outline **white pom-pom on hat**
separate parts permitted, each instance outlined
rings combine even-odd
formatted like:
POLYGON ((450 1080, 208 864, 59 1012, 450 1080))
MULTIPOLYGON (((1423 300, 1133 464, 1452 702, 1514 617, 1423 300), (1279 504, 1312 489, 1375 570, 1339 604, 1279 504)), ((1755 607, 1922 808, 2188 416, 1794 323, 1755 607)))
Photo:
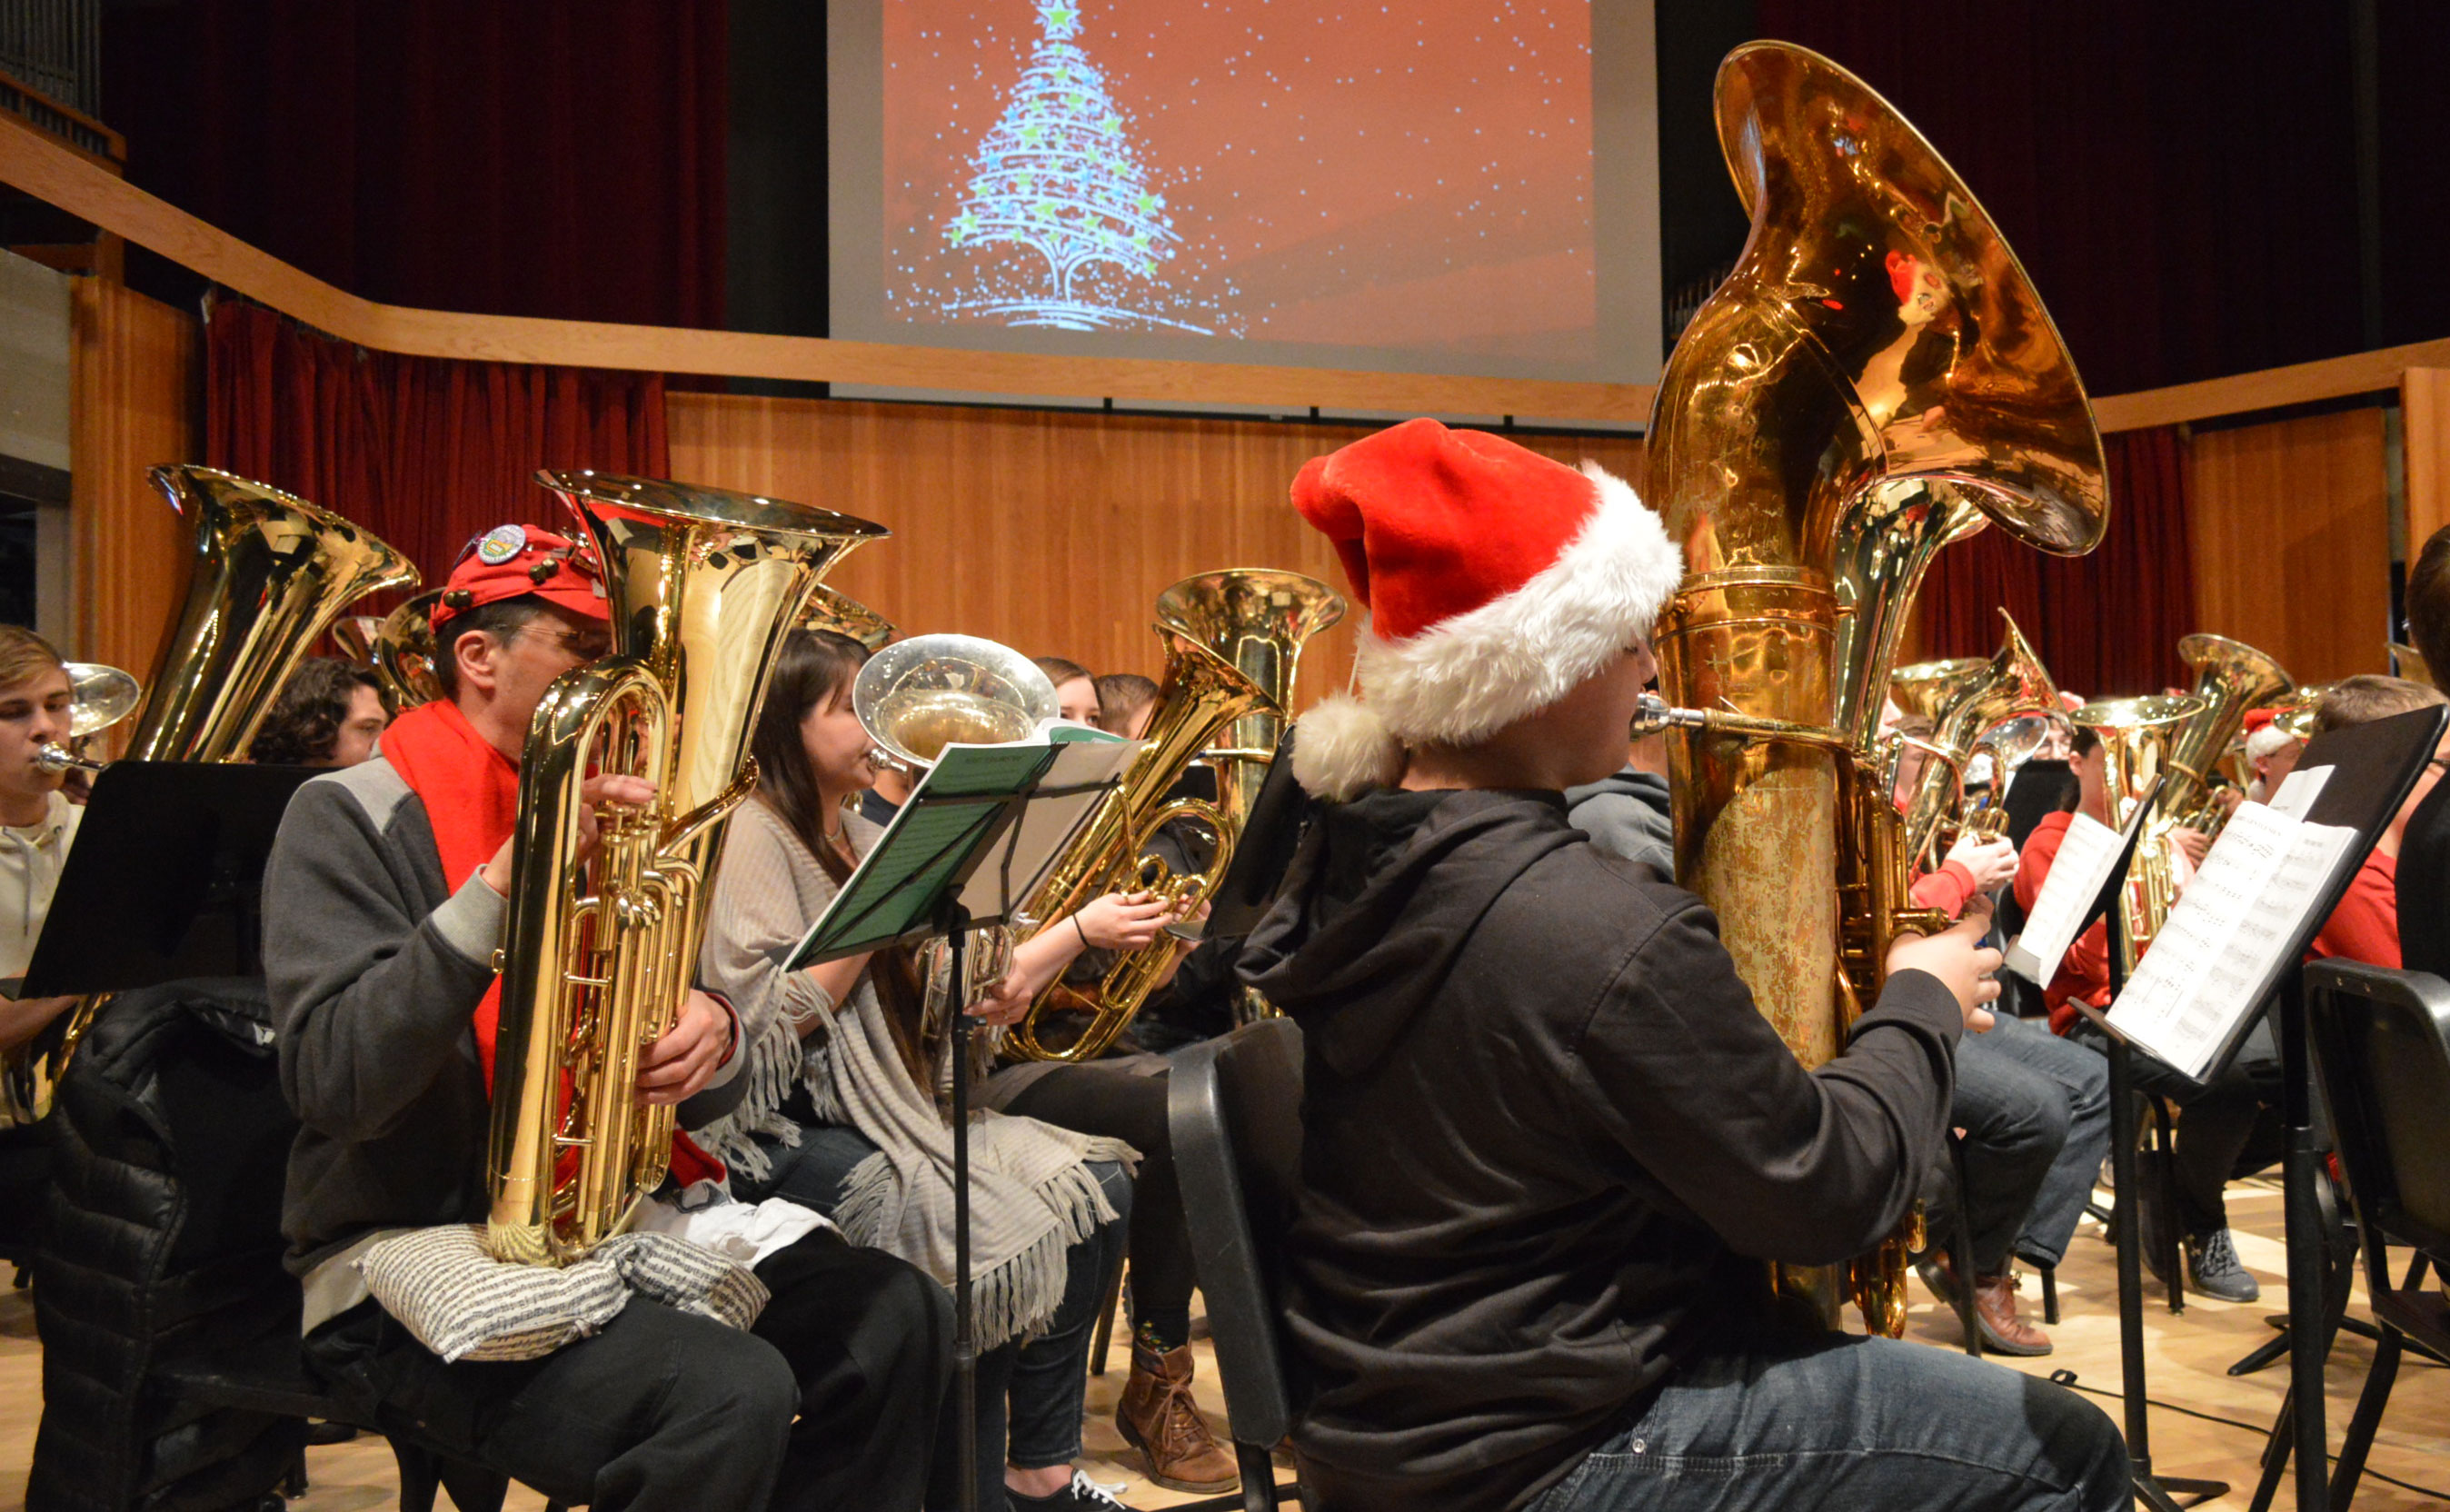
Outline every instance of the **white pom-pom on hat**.
POLYGON ((1332 802, 1345 802, 1374 786, 1390 785, 1400 778, 1405 761, 1403 746, 1373 709, 1346 694, 1333 695, 1302 715, 1297 724, 1292 758, 1294 777, 1311 795, 1332 802))

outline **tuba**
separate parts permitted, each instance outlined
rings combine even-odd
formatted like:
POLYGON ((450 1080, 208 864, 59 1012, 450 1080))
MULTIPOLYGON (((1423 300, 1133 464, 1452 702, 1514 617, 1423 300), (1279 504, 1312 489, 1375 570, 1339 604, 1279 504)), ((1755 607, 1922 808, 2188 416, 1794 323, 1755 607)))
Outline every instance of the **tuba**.
MULTIPOLYGON (((1935 922, 1908 908, 1909 858, 1876 731, 1881 694, 1921 576, 1939 549, 1993 524, 2044 552, 2079 555, 2098 543, 2108 520, 2101 443, 2075 367, 2032 284, 1974 195, 1912 126, 1867 86, 1821 56, 1783 43, 1740 47, 1721 67, 1716 90, 1720 141, 1753 225, 1742 259, 1690 323, 1662 374, 1652 420, 1647 492, 1686 552, 1687 576, 1657 627, 1661 690, 1684 711, 1669 741, 1679 881, 1712 903, 1737 968, 1799 1060, 1815 1067, 1836 1055, 1851 1018, 1879 991, 1887 947, 1900 932, 1935 922)), ((1902 1250, 1853 1267, 1854 1295, 1876 1331, 1903 1327, 1902 1250)), ((1834 1270, 1781 1268, 1781 1284, 1804 1293, 1834 1323, 1840 1279, 1834 1270)))
POLYGON ((589 473, 538 473, 538 480, 569 507, 600 561, 612 617, 612 655, 557 678, 537 708, 523 750, 515 839, 515 863, 505 928, 486 1179, 490 1202, 485 1247, 498 1260, 554 1266, 577 1259, 626 1228, 636 1206, 664 1178, 675 1110, 644 1104, 634 1088, 640 1054, 672 1024, 693 979, 721 843, 732 809, 754 789, 757 770, 746 752, 775 652, 820 576, 851 549, 886 533, 882 527, 829 512, 726 491, 589 473), (642 776, 656 787, 647 807, 603 814, 598 852, 583 865, 577 857, 586 779, 600 772, 642 776))
MULTIPOLYGON (((149 479, 194 529, 187 596, 156 658, 125 757, 132 760, 194 762, 243 761, 255 733, 298 664, 352 602, 374 591, 414 586, 418 576, 401 554, 359 526, 291 494, 206 467, 177 465, 152 468, 149 479)), ((11 1095, 38 1117, 104 998, 80 1001, 42 1066, 10 1064, 11 1095)), ((42 753, 45 766, 98 770, 99 765, 54 746, 42 753)))
MULTIPOLYGON (((1103 799, 1020 912, 1042 924, 1067 916, 1099 896, 1118 891, 1149 891, 1185 912, 1208 901, 1225 875, 1239 830, 1235 814, 1224 805, 1191 797, 1167 798, 1188 767, 1229 726, 1254 712, 1282 718, 1284 710, 1265 687, 1207 637, 1216 635, 1232 643, 1231 622, 1176 617, 1181 610, 1209 601, 1203 593, 1176 598, 1172 590, 1158 601, 1157 629, 1168 659, 1140 750, 1116 790, 1103 799), (1206 870, 1180 876, 1148 849, 1159 831, 1178 818, 1203 822, 1215 831, 1216 842, 1206 870)), ((1145 949, 1122 954, 1096 988, 1080 989, 1057 981, 1046 988, 1006 1036, 1005 1048, 1024 1059, 1079 1062, 1097 1058, 1119 1036, 1172 967, 1176 939, 1168 934, 1145 949), (1091 1021, 1068 1041, 1057 1041, 1047 1033, 1047 1019, 1058 1012, 1086 1014, 1091 1021)), ((1270 650, 1289 686, 1299 642, 1270 650)))
POLYGON ((1160 621, 1207 647, 1265 694, 1265 700, 1234 722, 1222 746, 1208 748, 1200 758, 1216 771, 1217 803, 1237 832, 1247 820, 1286 728, 1285 711, 1293 707, 1298 661, 1308 640, 1344 619, 1347 600, 1325 584, 1299 572, 1261 569, 1238 569, 1196 574, 1171 586, 1158 596, 1156 607, 1160 621))
POLYGON ((835 589, 821 583, 810 598, 802 618, 801 628, 841 634, 860 644, 871 653, 878 652, 893 640, 898 630, 892 623, 865 605, 835 589))
POLYGON ((441 589, 412 596, 380 620, 369 638, 368 659, 396 713, 445 697, 437 667, 438 653, 430 616, 441 589))
POLYGON ((2206 632, 2182 637, 2178 653, 2197 672, 2192 693, 2204 706, 2199 715, 2172 739, 2166 761, 2171 777, 2153 823, 2159 828, 2191 826, 2217 830, 2225 813, 2214 791, 2219 763, 2241 729, 2247 709, 2266 705, 2290 692, 2296 684, 2271 656, 2241 642, 2206 632))
POLYGON ((1935 726, 1928 762, 1907 809, 1906 844, 1909 858, 1927 859, 1949 822, 1961 812, 1965 771, 1975 750, 1993 730, 2012 720, 2060 712, 2056 686, 2012 618, 2003 610, 2008 633, 2000 650, 1988 661, 1922 664, 1896 671, 1891 685, 1901 707, 1912 698, 1934 705, 1927 714, 1935 726), (1934 666, 1955 669, 1942 675, 1927 670, 1934 666), (1933 698, 1934 689, 1944 689, 1944 696, 1933 698))
MULTIPOLYGON (((2110 826, 2123 830, 2156 782, 2173 771, 2172 754, 2188 730, 2205 718, 2206 703, 2194 695, 2158 695, 2094 702, 2078 709, 2070 718, 2076 727, 2095 731, 2105 752, 2104 782, 2110 826)), ((2149 820, 2141 837, 2124 883, 2124 934, 2119 967, 2129 974, 2175 902, 2182 878, 2165 826, 2149 820)))

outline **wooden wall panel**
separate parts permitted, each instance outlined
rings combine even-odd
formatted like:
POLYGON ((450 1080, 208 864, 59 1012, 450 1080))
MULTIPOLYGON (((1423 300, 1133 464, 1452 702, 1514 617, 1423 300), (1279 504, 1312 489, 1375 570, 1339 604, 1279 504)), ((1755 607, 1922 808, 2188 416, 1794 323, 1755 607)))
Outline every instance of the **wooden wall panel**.
POLYGON ((2190 447, 2191 532, 2198 616, 2202 629, 2248 642, 2275 656, 2301 682, 2320 682, 2362 672, 2386 672, 2391 542, 2382 410, 2368 408, 2293 420, 2198 434, 2190 447))
POLYGON ((201 325, 193 317, 99 279, 75 280, 71 489, 71 573, 77 619, 71 657, 118 665, 145 678, 185 585, 191 532, 146 478, 158 463, 200 460, 201 325))
POLYGON ((2450 368, 2411 368, 2401 378, 2401 397, 2405 466, 2406 555, 2411 565, 2429 536, 2450 523, 2450 368))
MULTIPOLYGON (((896 537, 855 553, 828 581, 912 632, 957 631, 993 638, 1032 655, 1063 654, 1101 672, 1159 673, 1161 654, 1148 628, 1155 595, 1194 572, 1239 566, 1294 569, 1345 588, 1332 552, 1287 503, 1287 489, 1302 463, 1368 432, 1368 428, 675 394, 667 401, 673 476, 824 506, 888 525, 896 537)), ((1315 639, 1302 665, 1299 702, 1305 707, 1339 684, 1351 665, 1351 622, 1315 639)), ((1622 475, 1639 478, 1640 441, 1624 437, 1528 437, 1527 445, 1570 462, 1590 456, 1622 475)))

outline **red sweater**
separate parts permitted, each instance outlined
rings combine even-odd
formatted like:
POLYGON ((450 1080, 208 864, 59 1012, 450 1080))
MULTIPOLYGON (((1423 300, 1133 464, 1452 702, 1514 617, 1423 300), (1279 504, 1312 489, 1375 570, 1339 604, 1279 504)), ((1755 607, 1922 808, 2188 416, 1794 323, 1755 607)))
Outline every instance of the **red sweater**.
POLYGON ((2398 968, 2402 964, 2397 917, 2396 858, 2376 850, 2368 855, 2341 901, 2308 947, 2307 960, 2336 957, 2389 968, 2398 968))
POLYGON ((1936 909, 1951 919, 1957 919, 1977 891, 1974 876, 1962 863, 1948 861, 1937 870, 1925 873, 1914 882, 1910 890, 1911 901, 1915 907, 1936 909))
MULTIPOLYGON (((2078 998, 2096 1007, 2108 1007, 2110 997, 2108 933, 2105 920, 2094 922, 2073 944, 2043 995, 2053 1032, 2065 1035, 2080 1016, 2070 1001, 2078 998)), ((2017 903, 2029 914, 2040 893, 2073 816, 2064 812, 2048 815, 2028 838, 2020 853, 2019 867, 2013 885, 2017 903)))

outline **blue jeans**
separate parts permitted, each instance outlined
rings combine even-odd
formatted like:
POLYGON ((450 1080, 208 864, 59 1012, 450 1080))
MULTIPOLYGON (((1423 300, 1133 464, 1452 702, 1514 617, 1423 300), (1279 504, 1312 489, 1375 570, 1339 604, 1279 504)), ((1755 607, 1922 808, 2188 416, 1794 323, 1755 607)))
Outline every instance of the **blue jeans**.
POLYGON ((2118 1428, 2099 1408, 2061 1386, 1951 1351, 1896 1341, 1828 1334, 1736 1347, 1688 1363, 1672 1375, 1646 1407, 1528 1505, 1528 1512, 1745 1512, 1813 1507, 1982 1512, 2124 1512, 2130 1504, 2128 1460, 2118 1428))
MULTIPOLYGON (((1133 1205, 1133 1180, 1118 1163, 1089 1164, 1118 1216, 1066 1250, 1067 1283, 1062 1302, 1044 1331, 1024 1341, 1011 1341, 979 1354, 976 1387, 980 1506, 1002 1505, 1002 1467, 1040 1468, 1067 1464, 1081 1455, 1087 1359, 1107 1281, 1121 1258, 1133 1205)), ((850 1127, 803 1125, 796 1148, 760 1140, 773 1166, 770 1176, 753 1189, 755 1198, 781 1195, 831 1216, 850 1172, 878 1148, 850 1127)), ((948 1396, 937 1436, 940 1448, 924 1504, 932 1509, 957 1505, 956 1404, 948 1396)), ((746 1196, 749 1184, 734 1182, 746 1196)))
POLYGON ((2110 1117, 2105 1057, 2050 1033, 2042 1026, 2001 1014, 1989 1033, 1964 1036, 1957 1048, 1953 1122, 1967 1130, 1965 1199, 1975 1270, 1986 1276, 2004 1270, 2012 1246, 2015 1254, 2033 1264, 2058 1265, 2089 1200, 2108 1148, 2110 1117))

